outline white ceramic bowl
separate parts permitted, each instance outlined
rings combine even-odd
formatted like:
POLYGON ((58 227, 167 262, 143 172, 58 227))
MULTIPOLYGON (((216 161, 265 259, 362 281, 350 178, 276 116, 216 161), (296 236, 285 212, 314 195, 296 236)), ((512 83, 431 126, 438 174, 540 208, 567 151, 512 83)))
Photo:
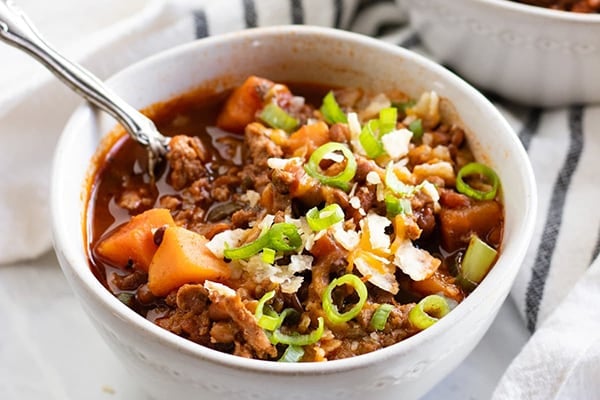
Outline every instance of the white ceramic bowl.
POLYGON ((506 217, 503 249, 496 265, 478 289, 445 318, 431 328, 391 347, 358 357, 321 363, 287 364, 245 359, 204 348, 162 329, 133 312, 109 293, 90 271, 86 254, 84 234, 86 198, 91 160, 103 135, 114 127, 114 122, 84 105, 77 110, 67 125, 56 150, 51 199, 55 248, 65 275, 98 330, 142 387, 156 399, 337 399, 413 399, 422 395, 464 359, 485 333, 506 296, 523 258, 533 228, 536 196, 533 174, 525 152, 508 124, 486 99, 463 81, 443 68, 406 50, 355 34, 319 28, 294 26, 259 29, 201 40, 158 55, 128 68, 110 80, 110 85, 134 106, 141 108, 165 99, 207 82, 225 87, 240 83, 251 73, 275 79, 358 86, 380 91, 398 87, 414 97, 426 89, 435 89, 441 96, 452 100, 465 126, 474 151, 495 167, 503 183, 506 217))
POLYGON ((531 105, 553 106, 600 101, 600 14, 582 14, 554 10, 503 0, 399 0, 408 10, 412 26, 419 32, 424 45, 437 60, 455 69, 460 75, 479 88, 493 91, 509 99, 531 105))

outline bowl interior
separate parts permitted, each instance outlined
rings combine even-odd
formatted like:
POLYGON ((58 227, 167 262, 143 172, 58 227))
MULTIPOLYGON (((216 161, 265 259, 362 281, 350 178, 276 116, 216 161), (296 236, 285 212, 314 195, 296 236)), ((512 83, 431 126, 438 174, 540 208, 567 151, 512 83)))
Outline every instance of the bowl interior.
POLYGON ((151 58, 125 70, 110 80, 110 86, 135 107, 142 108, 203 85, 217 90, 232 87, 251 74, 264 76, 274 80, 321 83, 339 86, 356 86, 375 91, 399 89, 414 97, 426 90, 435 90, 443 97, 451 100, 465 127, 474 152, 497 170, 503 185, 506 221, 502 254, 497 264, 479 288, 444 319, 428 330, 394 346, 363 356, 317 365, 287 365, 243 359, 215 352, 184 340, 157 327, 140 317, 113 297, 96 279, 89 269, 85 246, 85 219, 87 192, 90 176, 93 172, 90 163, 103 136, 115 126, 114 121, 84 105, 72 117, 61 138, 55 156, 51 197, 55 246, 65 274, 82 301, 98 304, 108 312, 130 322, 133 329, 140 329, 183 351, 224 364, 276 373, 324 373, 364 365, 380 359, 388 359, 436 337, 466 317, 479 318, 484 326, 488 326, 509 289, 519 267, 532 231, 535 211, 535 188, 532 172, 525 153, 508 124, 486 99, 464 82, 441 67, 411 52, 361 36, 327 29, 302 27, 278 27, 253 30, 202 40, 151 58), (490 302, 491 315, 477 315, 483 308, 477 305, 490 302))

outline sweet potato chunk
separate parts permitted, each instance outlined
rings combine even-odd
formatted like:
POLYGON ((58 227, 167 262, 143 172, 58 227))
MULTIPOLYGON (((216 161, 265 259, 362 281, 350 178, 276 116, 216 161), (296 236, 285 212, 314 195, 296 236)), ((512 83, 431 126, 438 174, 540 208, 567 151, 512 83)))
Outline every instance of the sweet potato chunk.
POLYGON ((317 148, 326 143, 329 142, 329 129, 326 123, 322 121, 319 121, 310 125, 304 125, 295 132, 291 134, 284 147, 286 154, 297 156, 304 156, 309 157, 317 148))
POLYGON ((157 208, 148 210, 131 218, 131 220, 111 233, 99 243, 95 250, 96 254, 110 263, 114 266, 124 268, 132 262, 135 268, 140 270, 147 271, 153 256, 158 247, 154 241, 154 232, 158 229, 164 226, 174 226, 175 224, 169 210, 157 208))
POLYGON ((161 243, 153 257, 148 270, 148 287, 155 296, 164 296, 173 290, 187 283, 202 283, 206 280, 217 281, 217 282, 225 280, 230 277, 230 269, 224 261, 218 258, 206 247, 207 239, 199 234, 181 227, 172 226, 166 229, 161 243))
POLYGON ((256 113, 263 105, 263 95, 275 84, 266 79, 253 76, 249 76, 243 84, 234 90, 227 100, 217 119, 217 126, 222 129, 231 132, 243 134, 246 125, 254 121, 256 113))
POLYGON ((463 301, 464 295, 458 286, 454 283, 454 279, 437 271, 430 277, 421 281, 411 281, 411 288, 423 295, 439 294, 443 294, 445 297, 450 298, 458 302, 463 301))
POLYGON ((494 231, 502 230, 503 214, 502 206, 497 201, 480 201, 474 203, 468 207, 455 209, 443 208, 440 213, 440 224, 442 236, 442 246, 448 251, 454 251, 468 244, 472 233, 474 233, 487 242, 491 241, 490 234, 494 231))

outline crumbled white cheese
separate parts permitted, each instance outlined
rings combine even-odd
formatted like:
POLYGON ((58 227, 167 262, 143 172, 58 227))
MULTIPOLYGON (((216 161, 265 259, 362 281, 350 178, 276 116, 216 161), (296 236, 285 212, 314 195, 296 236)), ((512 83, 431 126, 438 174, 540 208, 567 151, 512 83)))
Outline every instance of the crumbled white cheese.
POLYGON ((301 272, 306 270, 310 270, 312 267, 313 257, 309 255, 292 255, 290 258, 290 263, 288 267, 290 272, 295 273, 301 272))
POLYGON ((367 277, 369 282, 382 289, 393 294, 397 294, 399 287, 395 277, 395 266, 386 259, 370 253, 363 252, 354 260, 354 264, 359 272, 364 276, 367 277))
POLYGON ((353 196, 349 199, 349 203, 353 208, 358 210, 361 206, 361 204, 360 200, 357 196, 353 196))
POLYGON ((395 252, 394 262, 405 274, 409 275, 412 280, 417 281, 421 281, 430 277, 437 270, 441 263, 441 261, 431 255, 428 251, 414 247, 410 240, 404 240, 395 252))
POLYGON ((267 164, 269 168, 282 170, 286 167, 288 163, 288 159, 278 158, 276 158, 272 157, 267 160, 267 164))
POLYGON ((263 232, 268 229, 272 226, 275 218, 275 216, 271 214, 267 214, 261 221, 258 225, 261 229, 263 232))
POLYGON ((272 169, 285 170, 288 166, 301 165, 304 163, 303 159, 298 157, 284 158, 278 158, 272 157, 267 159, 267 163, 268 167, 272 169))
POLYGON ((391 225, 391 221, 387 218, 374 213, 370 213, 365 218, 367 225, 369 233, 370 244, 373 249, 388 249, 390 246, 390 238, 385 232, 386 228, 391 225))
POLYGON ((223 284, 208 280, 204 281, 204 287, 210 294, 214 293, 226 297, 232 297, 236 296, 236 292, 229 287, 223 284))
POLYGON ((395 130, 384 135, 381 138, 382 143, 385 151, 393 160, 397 160, 409 153, 409 144, 413 134, 410 130, 406 129, 401 129, 399 130, 395 130))
POLYGON ((289 100, 290 111, 295 112, 300 112, 302 108, 305 104, 305 98, 300 96, 292 96, 289 100))
POLYGON ((382 202, 385 200, 385 187, 383 183, 381 183, 377 185, 376 190, 376 197, 377 201, 382 202))
POLYGON ((391 102, 385 94, 381 93, 371 99, 367 107, 360 111, 359 118, 364 121, 377 117, 379 113, 382 109, 387 108, 391 106, 391 102))
POLYGON ((237 229, 233 230, 227 230, 219 233, 214 236, 210 241, 206 243, 206 247, 218 258, 223 258, 224 254, 223 253, 226 247, 233 248, 238 247, 240 242, 245 235, 245 230, 241 229, 237 229))
POLYGON ((410 110, 419 117, 423 119, 424 124, 428 126, 434 126, 438 124, 441 118, 439 105, 440 101, 438 94, 434 91, 426 92, 422 94, 414 107, 410 110))
POLYGON ((359 136, 361 132, 361 128, 357 113, 353 112, 351 112, 347 114, 347 118, 349 130, 352 137, 356 136, 357 137, 359 136))
POLYGON ((283 293, 293 293, 298 290, 303 281, 303 277, 295 275, 296 273, 311 269, 313 257, 308 255, 291 255, 289 265, 273 265, 266 263, 262 260, 262 256, 259 254, 249 258, 247 262, 242 262, 243 268, 254 281, 259 283, 267 279, 274 283, 279 284, 283 293))
POLYGON ((371 171, 367 174, 366 179, 367 183, 374 185, 380 184, 382 182, 381 179, 381 178, 378 173, 374 171, 371 171))
POLYGON ((361 143, 360 142, 359 138, 361 131, 361 127, 359 119, 357 114, 353 112, 349 112, 347 116, 348 125, 350 133, 350 143, 354 153, 361 155, 367 155, 361 143))
POLYGON ((426 179, 431 176, 437 176, 442 178, 446 182, 454 182, 455 178, 454 168, 453 170, 452 164, 446 161, 435 162, 437 163, 427 164, 421 164, 414 166, 413 173, 417 180, 422 180, 426 179))
POLYGON ((341 154, 338 153, 334 151, 327 153, 321 158, 325 160, 330 160, 336 163, 340 163, 344 161, 345 157, 341 154))
POLYGON ((248 190, 245 194, 241 196, 243 200, 248 202, 248 203, 251 207, 255 207, 258 203, 260 201, 261 195, 257 192, 253 190, 248 190))
POLYGON ((305 217, 302 217, 298 219, 295 219, 286 214, 285 218, 285 222, 294 224, 297 228, 302 240, 302 247, 298 250, 302 253, 302 249, 306 249, 307 251, 311 250, 315 240, 315 236, 314 233, 308 224, 305 217))
POLYGON ((439 194, 435 185, 430 182, 426 180, 420 185, 423 193, 427 195, 432 199, 434 203, 438 202, 440 198, 439 194))
POLYGON ((356 190, 358 187, 358 183, 354 183, 348 195, 349 198, 353 197, 355 194, 356 190))
POLYGON ((357 231, 351 230, 346 231, 343 227, 342 222, 340 222, 333 225, 332 228, 334 239, 344 248, 349 251, 354 250, 358 245, 360 237, 357 231))

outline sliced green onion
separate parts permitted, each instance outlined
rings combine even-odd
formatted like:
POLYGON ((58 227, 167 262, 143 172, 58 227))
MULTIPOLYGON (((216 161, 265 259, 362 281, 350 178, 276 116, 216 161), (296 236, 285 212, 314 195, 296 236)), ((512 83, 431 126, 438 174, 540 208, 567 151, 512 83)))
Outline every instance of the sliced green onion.
POLYGON ((270 331, 272 331, 278 328, 280 321, 280 317, 277 315, 266 315, 264 310, 266 302, 272 299, 275 295, 275 291, 273 290, 264 294, 259 301, 256 308, 255 313, 255 317, 259 326, 263 329, 270 331))
POLYGON ((337 204, 330 204, 319 211, 317 207, 315 207, 309 210, 306 215, 306 219, 309 226, 313 231, 317 232, 326 229, 334 224, 344 220, 345 215, 341 207, 337 204))
POLYGON ((351 188, 349 182, 353 179, 356 172, 357 166, 356 160, 352 152, 346 145, 334 142, 329 142, 316 149, 312 154, 308 162, 304 167, 306 172, 312 177, 317 179, 325 185, 337 187, 343 190, 347 191, 351 188), (333 176, 329 176, 324 174, 320 166, 321 161, 329 154, 340 151, 346 159, 346 165, 343 171, 337 175, 333 176))
POLYGON ((254 241, 237 248, 228 248, 223 251, 224 257, 231 260, 242 259, 247 259, 254 255, 258 253, 266 247, 269 242, 268 234, 264 234, 258 238, 254 241))
POLYGON ((375 311, 371 319, 370 324, 375 330, 384 330, 388 318, 391 312, 394 308, 394 306, 386 303, 387 304, 381 304, 375 311))
POLYGON ((412 214, 412 208, 411 204, 409 200, 405 198, 398 198, 393 195, 389 193, 385 195, 384 201, 386 206, 387 216, 393 217, 399 214, 412 214))
POLYGON ((393 164, 391 161, 386 168, 385 179, 385 183, 388 188, 393 192, 398 195, 405 197, 412 195, 414 192, 414 186, 406 184, 399 180, 399 179, 394 171, 393 164))
POLYGON ((406 114, 407 109, 412 107, 416 104, 416 100, 409 100, 405 102, 392 102, 392 106, 396 108, 404 114, 406 114))
POLYGON ((331 91, 323 98, 323 103, 320 110, 323 116, 327 123, 331 124, 338 123, 347 123, 347 117, 338 104, 332 91, 331 91))
POLYGON ((460 280, 466 281, 467 285, 465 286, 473 286, 480 283, 488 272, 496 259, 498 252, 478 237, 477 235, 473 234, 471 238, 461 264, 460 276, 460 280))
POLYGON ((275 260, 276 252, 276 251, 270 248, 264 248, 262 252, 262 261, 268 264, 273 264, 275 260))
POLYGON ((368 292, 366 286, 359 277, 353 274, 347 274, 333 280, 327 287, 323 294, 322 301, 323 307, 328 321, 337 324, 349 321, 358 315, 362 309, 367 299, 368 292), (333 290, 337 287, 347 284, 351 286, 358 295, 359 300, 348 312, 340 313, 332 298, 333 290))
POLYGON ((365 124, 359 136, 359 140, 366 153, 369 158, 374 159, 378 157, 384 153, 384 149, 383 145, 380 140, 377 133, 379 129, 379 120, 373 119, 366 124, 365 124))
POLYGON ((491 200, 495 198, 500 182, 498 177, 494 170, 485 165, 476 162, 472 162, 462 167, 457 174, 456 183, 456 188, 459 192, 477 200, 491 200), (481 191, 472 187, 464 181, 464 177, 471 175, 477 175, 475 174, 484 176, 491 186, 490 191, 481 191))
POLYGON ((276 104, 272 102, 266 105, 260 113, 259 118, 268 125, 273 128, 281 129, 287 132, 291 132, 298 126, 299 122, 297 119, 291 116, 284 110, 276 104))
POLYGON ((267 247, 279 251, 290 251, 298 249, 302 244, 302 240, 297 227, 291 223, 278 223, 273 225, 268 232, 269 240, 267 247))
POLYGON ((276 223, 261 236, 254 241, 238 248, 230 249, 225 249, 223 253, 225 257, 232 260, 241 259, 247 259, 263 250, 267 248, 278 251, 290 251, 298 249, 302 245, 302 240, 296 226, 290 223, 276 223))
POLYGON ((322 317, 318 317, 318 327, 313 331, 307 334, 292 334, 290 335, 282 333, 279 329, 275 330, 272 335, 272 340, 275 344, 279 343, 291 345, 296 346, 303 346, 312 344, 317 342, 322 337, 324 330, 324 321, 322 317))
POLYGON ((381 136, 382 136, 394 130, 395 130, 397 122, 397 109, 393 107, 387 107, 380 110, 379 117, 379 132, 381 136))
POLYGON ((288 346, 282 356, 278 361, 281 362, 289 362, 293 363, 298 362, 301 360, 304 355, 305 351, 304 351, 303 347, 294 345, 288 345, 288 346))
POLYGON ((418 329, 422 330, 426 329, 435 323, 441 318, 445 316, 450 310, 449 304, 444 297, 437 295, 429 295, 417 303, 410 311, 408 317, 410 323, 418 329))
POLYGON ((422 137, 423 135, 423 131, 422 120, 420 119, 416 119, 409 124, 408 128, 413 134, 413 138, 418 139, 422 137))

